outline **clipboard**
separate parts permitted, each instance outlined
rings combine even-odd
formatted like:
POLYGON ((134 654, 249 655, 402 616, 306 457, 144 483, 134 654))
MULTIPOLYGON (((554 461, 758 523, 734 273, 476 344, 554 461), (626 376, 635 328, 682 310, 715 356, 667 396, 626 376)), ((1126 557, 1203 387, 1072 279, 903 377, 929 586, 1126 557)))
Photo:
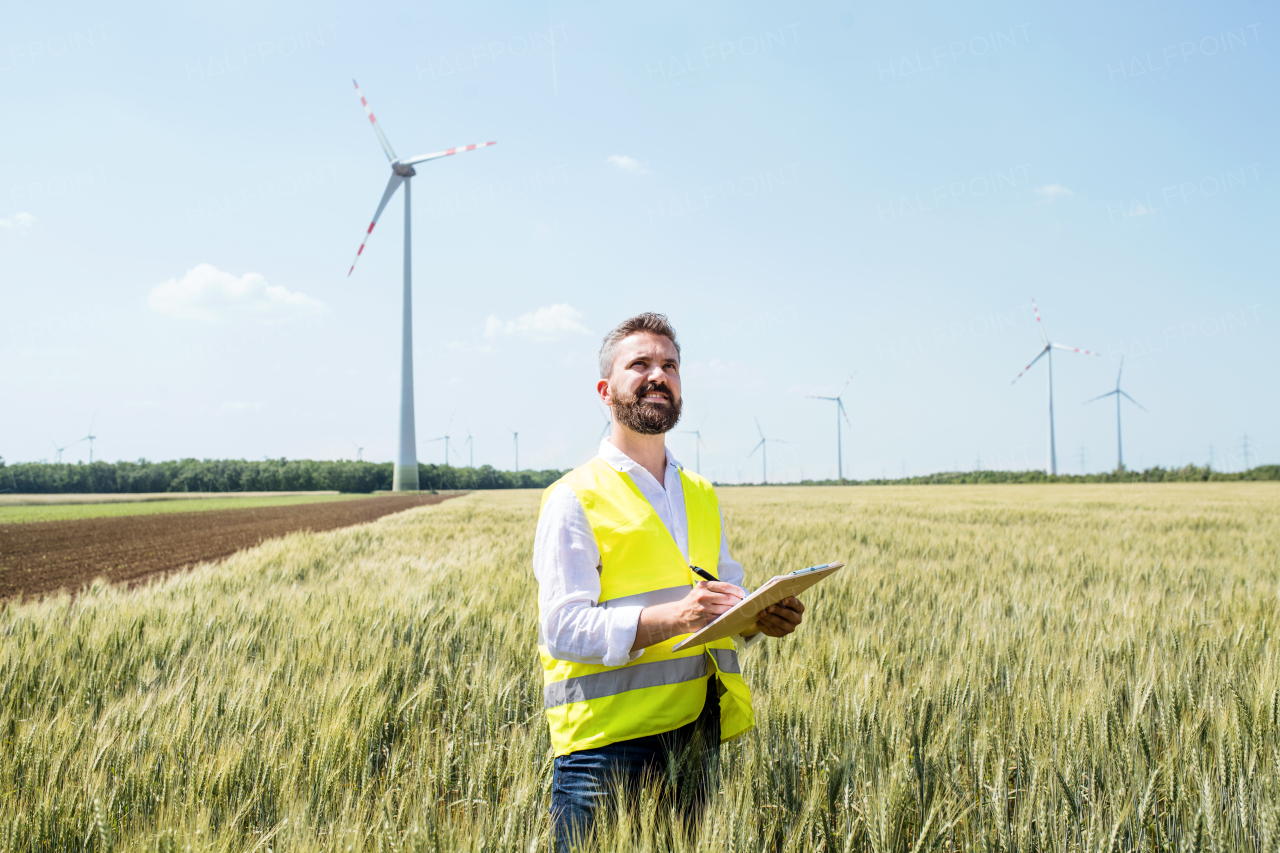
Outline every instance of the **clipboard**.
POLYGON ((775 576, 737 604, 698 631, 690 635, 673 647, 672 651, 721 639, 740 633, 755 623, 758 616, 762 611, 788 597, 797 595, 842 568, 845 564, 841 562, 833 562, 795 571, 788 574, 775 576))

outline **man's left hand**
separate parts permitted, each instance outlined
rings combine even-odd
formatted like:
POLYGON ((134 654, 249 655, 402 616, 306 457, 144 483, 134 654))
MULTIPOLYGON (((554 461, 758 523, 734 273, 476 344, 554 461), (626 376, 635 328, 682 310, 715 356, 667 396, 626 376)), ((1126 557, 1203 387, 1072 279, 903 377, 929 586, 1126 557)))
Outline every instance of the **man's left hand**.
POLYGON ((767 608, 758 615, 756 624, 760 631, 768 636, 778 638, 783 637, 791 633, 800 625, 805 607, 797 597, 787 597, 778 603, 767 608))

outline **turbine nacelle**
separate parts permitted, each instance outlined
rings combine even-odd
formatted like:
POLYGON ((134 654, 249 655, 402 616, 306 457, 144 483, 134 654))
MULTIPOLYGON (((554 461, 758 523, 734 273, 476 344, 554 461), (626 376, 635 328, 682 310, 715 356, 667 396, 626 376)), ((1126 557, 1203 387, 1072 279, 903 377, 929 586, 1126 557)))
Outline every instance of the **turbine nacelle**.
POLYGON ((391 163, 391 168, 396 175, 405 178, 410 178, 416 175, 416 171, 411 164, 402 163, 401 161, 397 160, 391 163))

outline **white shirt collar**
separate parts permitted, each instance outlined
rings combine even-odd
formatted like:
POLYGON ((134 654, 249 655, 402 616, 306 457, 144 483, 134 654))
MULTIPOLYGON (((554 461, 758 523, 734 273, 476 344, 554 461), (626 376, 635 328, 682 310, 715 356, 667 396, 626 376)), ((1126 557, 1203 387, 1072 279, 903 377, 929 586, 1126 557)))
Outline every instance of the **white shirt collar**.
MULTIPOLYGON (((630 473, 638 469, 643 470, 641 466, 616 447, 607 438, 601 440, 598 455, 608 464, 619 472, 630 473)), ((674 456, 669 447, 664 447, 668 469, 673 466, 679 470, 683 467, 674 456)))

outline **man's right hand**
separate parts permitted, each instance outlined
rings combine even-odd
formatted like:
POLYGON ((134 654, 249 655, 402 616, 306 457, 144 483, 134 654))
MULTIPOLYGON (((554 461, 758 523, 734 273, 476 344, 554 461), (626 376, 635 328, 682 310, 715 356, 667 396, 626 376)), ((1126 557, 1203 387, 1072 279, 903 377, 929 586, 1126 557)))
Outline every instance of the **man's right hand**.
POLYGON ((647 607, 642 610, 637 627, 636 637, 632 647, 633 652, 678 636, 694 632, 704 627, 737 604, 743 598, 743 590, 735 585, 719 581, 701 581, 693 587, 683 599, 666 604, 647 607))
POLYGON ((680 630, 671 636, 694 632, 704 627, 737 604, 743 597, 742 589, 726 582, 716 581, 700 581, 682 600, 672 603, 677 609, 675 620, 680 630))

